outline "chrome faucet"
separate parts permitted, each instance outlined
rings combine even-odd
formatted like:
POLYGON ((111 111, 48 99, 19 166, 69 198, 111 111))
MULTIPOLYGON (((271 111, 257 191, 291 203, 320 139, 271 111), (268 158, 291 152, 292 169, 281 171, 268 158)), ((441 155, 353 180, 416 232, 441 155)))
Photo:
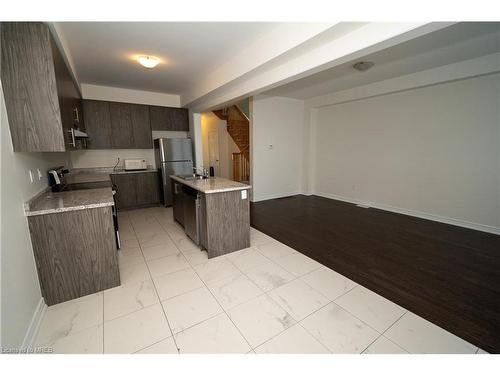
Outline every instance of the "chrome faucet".
POLYGON ((204 167, 203 166, 199 167, 194 166, 193 169, 193 173, 194 175, 199 174, 205 178, 208 178, 209 176, 209 169, 208 169, 204 167), (201 171, 201 173, 198 172, 201 171))

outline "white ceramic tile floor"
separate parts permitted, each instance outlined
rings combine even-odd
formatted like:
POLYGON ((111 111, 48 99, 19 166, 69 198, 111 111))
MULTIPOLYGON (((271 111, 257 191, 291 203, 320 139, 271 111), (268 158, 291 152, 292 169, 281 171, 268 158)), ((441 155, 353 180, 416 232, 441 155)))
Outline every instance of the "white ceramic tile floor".
POLYGON ((333 353, 343 354, 354 353, 361 353, 373 342, 378 338, 379 334, 375 330, 364 323, 333 302, 302 320, 301 325, 328 348, 333 353))
POLYGON ((405 350, 400 347, 385 337, 381 335, 377 340, 368 347, 362 354, 409 354, 405 350))
POLYGON ((153 279, 156 286, 159 297, 162 301, 191 291, 203 287, 203 283, 196 273, 192 268, 188 268, 179 271, 157 277, 153 279))
POLYGON ((125 283, 117 287, 110 289, 104 291, 104 320, 108 321, 152 305, 159 303, 159 300, 152 281, 150 280, 146 280, 133 283, 125 283))
POLYGON ((170 239, 164 243, 145 247, 141 245, 141 247, 144 257, 147 261, 173 255, 178 255, 179 251, 173 242, 170 239))
POLYGON ((222 280, 207 284, 212 293, 224 309, 229 309, 265 293, 259 288, 245 275, 238 275, 222 280))
POLYGON ((323 267, 301 277, 302 280, 329 299, 333 300, 347 292, 357 285, 355 282, 328 268, 323 266, 323 267))
POLYGON ((382 334, 386 330, 404 314, 406 310, 366 288, 358 286, 335 300, 335 303, 351 313, 355 316, 368 324, 382 334))
POLYGON ((250 269, 246 271, 246 275, 259 287, 264 291, 267 292, 279 287, 293 280, 295 277, 291 274, 272 261, 269 261, 256 267, 250 269))
POLYGON ((122 286, 50 307, 46 310, 34 345, 54 347, 54 353, 136 353, 140 354, 213 353, 366 353, 481 353, 485 352, 363 287, 258 231, 251 228, 251 248, 209 260, 206 253, 200 250, 188 239, 179 225, 173 221, 172 209, 157 207, 119 213, 119 221, 125 235, 118 255, 122 286))
POLYGON ((310 334, 299 324, 296 324, 271 339, 255 349, 255 353, 270 354, 326 354, 330 353, 325 347, 310 334))
POLYGON ((171 298, 162 302, 165 312, 171 326, 172 332, 177 333, 220 313, 222 309, 213 296, 206 287, 202 287, 193 291, 171 298))
POLYGON ((184 353, 197 353, 199 354, 214 353, 246 354, 251 348, 225 313, 223 313, 202 322, 177 334, 175 338, 181 354, 184 353))
POLYGON ((181 253, 177 254, 151 260, 147 262, 150 272, 152 277, 156 277, 189 268, 191 267, 185 258, 181 253))
POLYGON ((417 353, 426 354, 430 353, 467 354, 472 354, 476 352, 477 348, 471 344, 439 327, 408 311, 403 317, 387 330, 384 335, 410 353, 417 353))
POLYGON ((134 353, 138 354, 178 354, 178 350, 173 338, 174 337, 170 337, 145 348, 134 353))
POLYGON ((294 319, 268 296, 264 295, 237 306, 228 311, 230 318, 242 333, 253 348, 257 347, 291 326, 295 323, 294 319))
POLYGON ((301 280, 297 279, 269 292, 269 296, 274 300, 295 319, 299 321, 306 317, 315 311, 328 304, 330 301, 325 297, 301 280))

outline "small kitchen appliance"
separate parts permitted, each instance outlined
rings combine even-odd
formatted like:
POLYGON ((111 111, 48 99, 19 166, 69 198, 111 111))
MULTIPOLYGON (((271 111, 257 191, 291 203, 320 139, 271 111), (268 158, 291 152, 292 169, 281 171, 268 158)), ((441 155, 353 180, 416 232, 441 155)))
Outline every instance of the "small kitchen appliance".
POLYGON ((124 159, 124 169, 128 171, 129 170, 143 170, 147 169, 147 163, 145 159, 124 159))
POLYGON ((52 192, 59 192, 65 189, 67 184, 66 181, 65 175, 70 172, 69 171, 69 170, 63 166, 59 166, 48 171, 48 177, 49 185, 51 186, 52 192))

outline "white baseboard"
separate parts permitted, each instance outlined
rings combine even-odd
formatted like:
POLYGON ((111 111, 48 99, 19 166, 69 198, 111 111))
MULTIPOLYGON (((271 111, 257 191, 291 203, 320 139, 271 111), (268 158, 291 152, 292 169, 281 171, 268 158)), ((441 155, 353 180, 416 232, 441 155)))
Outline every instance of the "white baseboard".
POLYGON ((34 312, 32 319, 28 328, 21 347, 23 349, 29 348, 33 346, 36 337, 42 320, 46 311, 47 307, 45 303, 43 298, 41 298, 34 312))
POLYGON ((282 198, 296 195, 301 194, 301 192, 295 191, 293 192, 289 192, 273 194, 254 197, 252 198, 252 202, 258 202, 273 199, 282 198))
POLYGON ((382 204, 345 197, 337 195, 319 192, 315 192, 314 195, 355 204, 363 205, 387 211, 393 212, 425 219, 444 223, 490 233, 500 235, 500 228, 477 223, 470 222, 458 219, 455 219, 408 209, 405 209, 388 205, 382 204))

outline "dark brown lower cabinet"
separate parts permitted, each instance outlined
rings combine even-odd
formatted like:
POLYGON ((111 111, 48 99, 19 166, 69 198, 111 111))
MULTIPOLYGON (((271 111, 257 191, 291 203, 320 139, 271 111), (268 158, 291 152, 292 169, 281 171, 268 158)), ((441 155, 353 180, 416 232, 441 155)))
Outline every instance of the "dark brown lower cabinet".
POLYGON ((199 219, 200 244, 208 251, 208 258, 211 258, 250 247, 250 222, 249 199, 241 199, 241 191, 230 191, 227 192, 204 194, 199 195, 200 202, 199 219))
POLYGON ((116 185, 117 191, 115 196, 116 206, 118 210, 121 210, 158 205, 160 202, 160 187, 159 174, 156 172, 131 173, 111 174, 112 183, 116 185))
POLYGON ((77 210, 36 216, 29 216, 28 221, 39 278, 43 296, 48 306, 80 297, 120 285, 120 279, 114 229, 111 206, 97 208, 77 210))

